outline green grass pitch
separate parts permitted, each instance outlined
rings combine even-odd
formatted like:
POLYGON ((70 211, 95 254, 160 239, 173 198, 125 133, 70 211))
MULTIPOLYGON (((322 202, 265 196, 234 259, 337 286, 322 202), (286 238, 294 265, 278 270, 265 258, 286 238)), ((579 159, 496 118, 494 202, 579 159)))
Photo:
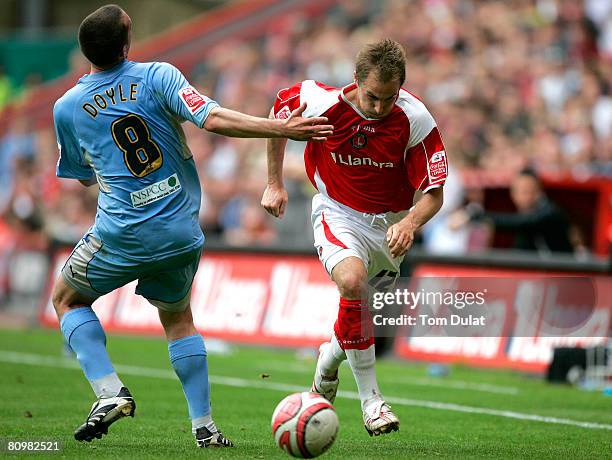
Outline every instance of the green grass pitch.
MULTIPOLYGON (((137 402, 136 418, 122 420, 111 426, 108 436, 90 443, 78 443, 72 438, 73 429, 83 421, 94 399, 92 391, 73 359, 61 357, 62 340, 59 332, 42 330, 18 331, 0 330, 0 437, 6 445, 7 440, 52 440, 62 442, 62 452, 35 456, 63 458, 182 458, 199 456, 209 458, 289 458, 274 445, 270 429, 270 416, 277 403, 288 393, 309 387, 315 358, 299 358, 293 350, 233 346, 231 354, 211 354, 208 359, 212 382, 213 415, 217 424, 236 445, 234 449, 198 450, 191 434, 186 405, 178 380, 174 378, 168 359, 166 343, 160 338, 108 336, 109 352, 123 380, 129 387, 137 402)), ((460 366, 452 367, 449 377, 427 378, 425 365, 386 360, 377 364, 380 387, 402 421, 400 432, 370 439, 362 425, 359 403, 353 398, 356 387, 349 368, 343 364, 340 374, 342 392, 335 404, 340 420, 339 438, 323 457, 348 459, 395 458, 612 458, 612 398, 599 392, 587 392, 563 386, 551 386, 539 379, 505 371, 476 370, 460 366)))

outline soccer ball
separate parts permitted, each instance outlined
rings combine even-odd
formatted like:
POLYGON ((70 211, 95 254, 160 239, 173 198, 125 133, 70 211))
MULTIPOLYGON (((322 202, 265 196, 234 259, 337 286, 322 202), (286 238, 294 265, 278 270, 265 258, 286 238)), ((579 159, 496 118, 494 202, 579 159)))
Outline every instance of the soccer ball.
POLYGON ((290 394, 278 404, 272 416, 272 431, 276 444, 291 456, 302 458, 311 458, 319 456, 331 447, 336 438, 339 426, 338 418, 331 403, 318 394, 306 392, 290 394))

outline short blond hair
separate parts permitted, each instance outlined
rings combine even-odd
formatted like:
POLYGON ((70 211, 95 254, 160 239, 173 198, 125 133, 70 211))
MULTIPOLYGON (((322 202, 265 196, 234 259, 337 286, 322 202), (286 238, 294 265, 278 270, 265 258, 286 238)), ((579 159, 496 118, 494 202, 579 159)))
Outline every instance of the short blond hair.
POLYGON ((386 38, 378 42, 367 45, 358 52, 356 59, 356 64, 355 71, 358 84, 366 80, 371 71, 375 71, 379 79, 384 83, 394 80, 398 80, 401 86, 404 83, 406 74, 406 57, 403 47, 397 42, 388 38, 386 38))

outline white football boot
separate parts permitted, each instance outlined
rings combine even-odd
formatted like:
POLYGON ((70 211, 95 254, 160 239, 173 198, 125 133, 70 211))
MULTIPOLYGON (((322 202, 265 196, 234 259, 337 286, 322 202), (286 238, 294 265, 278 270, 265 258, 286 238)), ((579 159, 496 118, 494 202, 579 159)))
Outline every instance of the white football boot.
POLYGON ((379 396, 368 399, 363 406, 363 416, 364 426, 370 436, 376 436, 394 431, 398 431, 400 422, 397 416, 392 411, 390 406, 379 396))
MULTIPOLYGON (((329 401, 332 404, 335 400, 339 383, 338 374, 337 370, 333 376, 323 376, 320 371, 319 362, 317 362, 315 373, 310 391, 313 393, 319 394, 329 401)), ((319 348, 319 360, 320 360, 322 354, 331 344, 328 342, 324 342, 319 348)))

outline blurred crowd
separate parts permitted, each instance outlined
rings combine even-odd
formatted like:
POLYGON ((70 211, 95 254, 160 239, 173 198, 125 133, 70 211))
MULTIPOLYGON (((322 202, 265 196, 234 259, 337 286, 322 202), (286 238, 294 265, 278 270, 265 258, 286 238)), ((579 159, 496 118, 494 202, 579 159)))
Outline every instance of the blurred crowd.
MULTIPOLYGON (((266 117, 279 89, 307 78, 342 87, 353 80, 353 59, 362 45, 386 36, 403 43, 408 57, 407 80, 404 87, 424 100, 439 125, 455 174, 468 167, 509 173, 530 166, 541 172, 568 171, 581 177, 592 175, 612 176, 612 3, 608 0, 517 0, 495 1, 457 0, 388 0, 384 1, 344 0, 318 16, 291 15, 268 26, 260 39, 246 42, 226 42, 206 52, 204 59, 186 73, 191 82, 224 106, 266 117)), ((274 221, 258 207, 266 181, 265 141, 229 139, 206 133, 186 123, 184 128, 198 167, 204 192, 200 220, 208 239, 231 245, 289 244, 294 247, 312 247, 309 226, 310 199, 314 191, 305 177, 302 158, 303 144, 289 142, 285 167, 286 185, 291 196, 284 221, 274 221)), ((96 189, 84 189, 77 181, 57 180, 54 174, 57 151, 52 129, 31 133, 26 120, 16 119, 0 143, 0 253, 19 245, 44 249, 55 243, 74 243, 95 219, 96 189)))

